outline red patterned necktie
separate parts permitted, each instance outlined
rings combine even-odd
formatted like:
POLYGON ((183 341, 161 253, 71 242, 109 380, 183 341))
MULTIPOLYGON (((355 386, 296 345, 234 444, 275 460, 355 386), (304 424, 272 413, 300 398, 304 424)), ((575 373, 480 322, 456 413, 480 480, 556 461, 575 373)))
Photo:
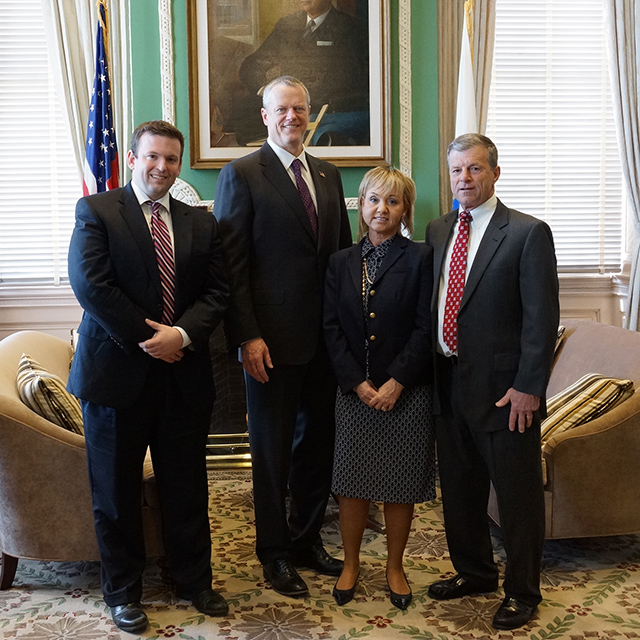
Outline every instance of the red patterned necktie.
POLYGON ((170 235, 166 224, 160 215, 160 211, 161 203, 148 201, 152 208, 151 227, 153 240, 156 253, 162 288, 163 306, 162 323, 170 326, 173 324, 175 307, 175 268, 173 252, 170 235))
POLYGON ((464 290, 467 261, 469 233, 469 225, 472 218, 470 212, 465 210, 460 213, 458 231, 453 248, 449 265, 448 280, 443 327, 443 340, 452 353, 456 353, 458 348, 458 332, 457 317, 464 290))
POLYGON ((302 162, 298 159, 295 159, 291 164, 296 180, 297 186, 309 219, 315 237, 317 240, 318 230, 318 219, 316 209, 307 184, 302 176, 301 169, 302 162))

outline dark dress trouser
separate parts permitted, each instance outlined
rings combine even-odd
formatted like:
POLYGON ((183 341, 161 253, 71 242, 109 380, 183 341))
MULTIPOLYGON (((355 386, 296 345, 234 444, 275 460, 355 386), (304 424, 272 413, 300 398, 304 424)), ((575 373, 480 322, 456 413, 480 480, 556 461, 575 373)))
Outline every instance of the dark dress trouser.
POLYGON ((257 381, 245 372, 249 425, 257 540, 256 549, 259 560, 264 564, 280 558, 288 558, 292 550, 300 550, 320 541, 320 532, 330 492, 335 432, 334 406, 337 387, 327 355, 318 353, 311 362, 301 365, 282 365, 266 370, 270 380, 264 384, 257 381), (290 515, 287 523, 286 504, 287 491, 290 498, 290 515))
POLYGON ((163 536, 169 570, 181 595, 194 595, 211 586, 211 544, 208 514, 208 490, 206 470, 206 440, 210 424, 211 404, 204 403, 196 409, 185 402, 178 391, 170 369, 171 365, 159 360, 153 360, 142 394, 132 407, 122 410, 83 402, 87 454, 96 530, 101 560, 101 577, 105 603, 110 606, 139 601, 142 593, 142 574, 146 562, 142 526, 142 470, 146 449, 150 446, 161 509, 163 536))
POLYGON ((494 560, 487 514, 487 506, 491 481, 496 489, 505 550, 507 557, 504 584, 505 594, 535 606, 541 601, 540 584, 540 568, 545 529, 545 511, 541 464, 540 431, 540 416, 535 412, 532 426, 523 433, 508 431, 509 406, 504 409, 506 418, 504 429, 493 431, 481 431, 466 423, 459 409, 465 401, 464 392, 459 385, 458 365, 439 357, 441 396, 442 401, 441 414, 436 416, 436 434, 445 526, 451 560, 457 573, 476 584, 498 586, 498 570, 494 560))

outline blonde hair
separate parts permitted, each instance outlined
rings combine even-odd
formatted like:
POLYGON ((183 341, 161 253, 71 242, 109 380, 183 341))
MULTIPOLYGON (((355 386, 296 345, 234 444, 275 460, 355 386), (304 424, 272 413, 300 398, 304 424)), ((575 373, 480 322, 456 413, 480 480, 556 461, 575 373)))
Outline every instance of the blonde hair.
POLYGON ((364 221, 362 214, 362 204, 364 197, 369 189, 376 187, 385 192, 392 192, 402 198, 405 212, 401 221, 401 228, 404 227, 412 236, 413 232, 414 206, 416 198, 416 187, 414 181, 400 170, 389 166, 381 166, 373 168, 365 174, 360 184, 358 194, 358 241, 368 233, 368 227, 364 221))

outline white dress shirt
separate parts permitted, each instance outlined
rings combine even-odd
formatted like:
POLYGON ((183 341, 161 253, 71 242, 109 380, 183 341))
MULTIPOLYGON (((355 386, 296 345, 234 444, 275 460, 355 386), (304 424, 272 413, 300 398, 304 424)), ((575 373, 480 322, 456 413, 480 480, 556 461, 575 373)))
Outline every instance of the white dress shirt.
MULTIPOLYGON (((472 218, 469 227, 469 236, 465 282, 466 282, 482 239, 497 206, 497 197, 494 195, 483 204, 470 211, 472 218)), ((451 238, 440 278, 438 305, 438 343, 437 348, 439 352, 446 356, 457 355, 452 352, 446 344, 443 337, 443 328, 449 269, 453 249, 459 228, 459 217, 451 238)), ((460 207, 459 212, 463 211, 464 207, 460 207)))
MULTIPOLYGON (((170 211, 170 196, 168 191, 163 197, 158 200, 162 206, 159 211, 159 215, 166 224, 171 240, 172 250, 175 264, 175 245, 173 227, 170 211)), ((131 185, 135 195, 139 202, 149 229, 150 234, 152 234, 152 206, 148 203, 150 199, 132 180, 131 185)), ((181 327, 173 325, 182 335, 183 341, 182 348, 189 346, 192 342, 186 331, 181 327)))
MULTIPOLYGON (((297 184, 294 172, 291 166, 296 157, 292 154, 278 145, 268 138, 267 141, 283 165, 297 189, 297 184)), ((303 150, 297 158, 301 161, 301 174, 309 189, 317 214, 318 208, 315 186, 309 169, 305 150, 303 150)))

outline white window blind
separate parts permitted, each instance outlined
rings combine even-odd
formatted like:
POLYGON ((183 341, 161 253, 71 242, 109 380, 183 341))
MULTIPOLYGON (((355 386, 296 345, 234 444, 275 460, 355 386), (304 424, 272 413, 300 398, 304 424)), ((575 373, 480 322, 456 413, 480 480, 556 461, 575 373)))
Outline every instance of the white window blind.
POLYGON ((68 244, 74 221, 75 202, 82 194, 81 178, 76 167, 67 130, 53 83, 40 0, 1 0, 0 5, 0 287, 15 285, 58 285, 68 280, 67 269, 68 244))
POLYGON ((487 135, 497 144, 502 174, 495 189, 505 204, 545 220, 553 230, 559 269, 564 272, 619 272, 623 248, 623 203, 625 199, 610 95, 602 0, 584 0, 580 3, 552 0, 525 2, 518 0, 497 0, 495 49, 487 128, 487 135))

